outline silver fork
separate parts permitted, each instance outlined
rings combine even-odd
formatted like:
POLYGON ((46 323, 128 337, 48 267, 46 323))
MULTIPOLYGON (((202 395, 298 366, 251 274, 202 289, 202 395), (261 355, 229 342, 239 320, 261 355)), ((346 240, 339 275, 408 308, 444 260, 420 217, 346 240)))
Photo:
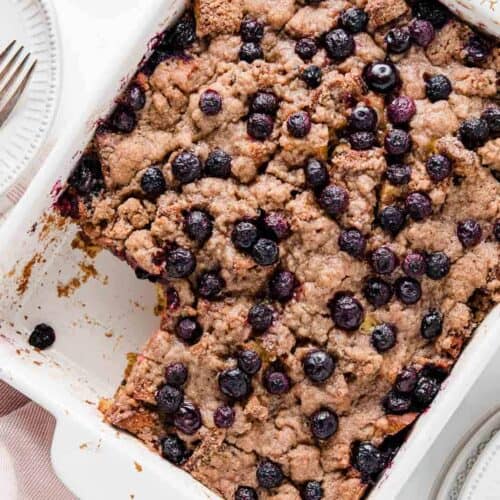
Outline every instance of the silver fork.
POLYGON ((28 52, 23 58, 24 47, 22 46, 16 50, 15 49, 18 41, 14 40, 4 49, 0 53, 0 126, 3 125, 13 110, 26 87, 37 63, 36 59, 33 61, 26 72, 23 71, 27 65, 32 53, 28 52))

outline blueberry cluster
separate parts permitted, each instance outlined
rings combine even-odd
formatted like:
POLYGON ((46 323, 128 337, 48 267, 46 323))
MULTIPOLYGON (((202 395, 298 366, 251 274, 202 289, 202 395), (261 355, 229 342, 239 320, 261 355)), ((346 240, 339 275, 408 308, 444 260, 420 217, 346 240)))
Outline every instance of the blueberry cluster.
POLYGON ((458 136, 466 148, 471 149, 475 149, 484 145, 488 139, 496 137, 500 134, 500 107, 493 106, 484 110, 480 118, 470 118, 462 122, 459 128, 458 136))
POLYGON ((269 138, 273 132, 274 124, 274 119, 279 108, 279 101, 276 95, 270 91, 262 90, 253 95, 250 101, 249 112, 250 112, 247 123, 247 132, 249 136, 256 140, 263 141, 269 138))
POLYGON ((243 42, 240 48, 239 55, 240 60, 251 63, 258 59, 263 59, 264 55, 263 50, 261 46, 261 42, 264 36, 264 25, 259 21, 247 15, 243 20, 240 27, 240 36, 243 42))

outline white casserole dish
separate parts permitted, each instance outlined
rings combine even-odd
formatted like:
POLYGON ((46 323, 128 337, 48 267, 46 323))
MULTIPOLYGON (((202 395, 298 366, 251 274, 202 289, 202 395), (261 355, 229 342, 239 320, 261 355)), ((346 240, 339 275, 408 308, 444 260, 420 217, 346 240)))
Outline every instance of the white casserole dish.
MULTIPOLYGON (((114 57, 112 66, 96 63, 96 71, 103 71, 98 84, 92 89, 90 103, 83 98, 72 123, 68 124, 28 191, 0 231, 0 377, 33 399, 53 414, 58 421, 51 454, 56 472, 77 497, 90 500, 153 499, 160 493, 168 498, 186 499, 216 497, 188 475, 151 453, 138 441, 103 424, 97 405, 99 398, 112 396, 122 377, 127 353, 137 351, 160 321, 151 313, 156 299, 153 285, 138 281, 128 266, 106 252, 99 253, 95 261, 71 246, 78 228, 71 225, 47 232, 43 219, 54 201, 49 191, 68 177, 77 156, 91 138, 97 117, 106 115, 124 81, 123 76, 140 61, 151 35, 163 29, 182 8, 183 0, 141 0, 141 8, 137 9, 137 30, 120 44, 119 57, 114 57), (27 337, 33 326, 46 321, 55 327, 58 337, 54 347, 42 354, 28 348, 27 337), (78 276, 81 282, 87 277, 90 263, 98 273, 67 297, 58 296, 57 288, 78 276), (27 290, 20 295, 17 289, 24 284, 27 290)), ((387 500, 401 498, 407 500, 427 498, 444 460, 443 456, 428 463, 424 460, 433 450, 432 445, 443 430, 451 428, 450 420, 500 349, 500 307, 481 326, 430 410, 422 417, 390 469, 369 498, 387 500)))

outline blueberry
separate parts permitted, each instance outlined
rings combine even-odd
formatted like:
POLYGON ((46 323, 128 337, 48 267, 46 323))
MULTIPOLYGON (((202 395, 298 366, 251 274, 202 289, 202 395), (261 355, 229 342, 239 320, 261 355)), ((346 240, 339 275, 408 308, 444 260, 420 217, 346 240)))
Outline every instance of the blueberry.
POLYGON ((396 380, 394 385, 394 389, 400 393, 404 394, 408 394, 412 393, 417 384, 418 376, 417 371, 412 367, 405 368, 397 375, 396 380))
POLYGON ((185 364, 178 362, 167 366, 165 372, 166 383, 171 386, 180 387, 186 383, 188 375, 188 370, 185 364))
POLYGON ((233 243, 235 247, 242 251, 246 251, 250 250, 257 241, 259 232, 257 226, 253 222, 249 221, 239 221, 235 226, 232 232, 231 237, 233 243))
POLYGON ((235 493, 234 500, 258 500, 258 495, 255 489, 249 486, 239 486, 236 491, 235 493))
POLYGON ((395 186, 401 186, 410 183, 412 170, 410 166, 406 164, 400 163, 395 163, 388 166, 385 174, 387 179, 389 183, 395 186))
POLYGON ((494 106, 490 106, 485 109, 481 115, 481 118, 487 122, 490 133, 495 135, 500 134, 500 107, 494 106))
POLYGON ((269 266, 274 264, 278 262, 279 258, 279 247, 275 241, 265 238, 260 238, 255 244, 252 249, 251 252, 253 258, 256 263, 261 266, 269 266))
POLYGON ((435 252, 428 255, 426 261, 426 273, 428 277, 434 280, 438 280, 443 278, 449 273, 450 267, 450 261, 448 257, 445 253, 441 252, 435 252))
POLYGON ((413 14, 419 19, 423 19, 429 21, 437 29, 443 28, 450 16, 448 9, 435 0, 419 0, 413 3, 413 14))
POLYGON ((393 289, 391 285, 383 279, 377 278, 369 278, 366 282, 363 288, 363 294, 366 300, 372 305, 377 308, 386 305, 391 299, 393 295, 393 289))
POLYGON ((181 405, 184 399, 184 395, 182 389, 167 384, 157 391, 155 396, 157 407, 158 413, 162 416, 171 415, 177 412, 181 405))
POLYGON ((211 236, 213 232, 213 223, 209 215, 205 212, 201 210, 193 210, 188 212, 185 218, 184 227, 185 232, 190 239, 200 244, 205 243, 211 236))
POLYGON ((166 270, 169 278, 185 278, 192 274, 196 267, 196 258, 191 251, 180 247, 178 247, 168 252, 166 258, 166 270))
POLYGON ((377 139, 376 135, 372 132, 355 132, 350 134, 348 138, 350 144, 353 149, 359 151, 369 150, 377 145, 377 139))
POLYGON ((416 108, 415 101, 411 97, 405 96, 399 96, 392 101, 387 108, 387 114, 390 122, 395 125, 401 125, 409 123, 415 114, 416 112, 416 108))
POLYGON ((494 224, 493 230, 493 234, 496 240, 499 241, 500 241, 500 220, 496 220, 494 224))
POLYGON ((174 27, 167 33, 165 42, 174 48, 179 49, 186 49, 196 41, 196 24, 194 16, 192 12, 189 11, 184 14, 181 17, 174 27))
POLYGON ((44 350, 52 346, 56 338, 54 329, 50 326, 44 323, 36 325, 30 336, 28 341, 30 345, 40 350, 44 350))
POLYGON ((278 241, 286 239, 290 234, 290 225, 288 221, 282 213, 278 212, 270 212, 266 213, 262 219, 262 223, 263 229, 270 237, 278 241))
POLYGON ((408 195, 405 201, 405 205, 407 212, 411 218, 417 221, 421 221, 429 217, 432 213, 432 203, 428 195, 424 193, 417 192, 413 192, 408 195))
POLYGON ((217 148, 208 155, 205 166, 205 174, 210 177, 213 177, 225 179, 229 178, 231 174, 232 158, 229 154, 222 150, 217 148))
POLYGON ((272 117, 266 114, 260 113, 255 113, 250 115, 247 124, 247 132, 249 136, 255 139, 262 141, 268 138, 271 134, 273 130, 274 124, 272 117))
POLYGON ((310 422, 311 427, 311 431, 314 437, 321 440, 325 440, 329 438, 335 434, 338 428, 338 417, 336 413, 330 410, 326 409, 316 411, 311 417, 310 422))
POLYGON ((187 435, 191 435, 195 434, 198 429, 202 426, 202 421, 200 411, 190 402, 184 401, 174 416, 173 422, 175 427, 180 431, 187 435))
POLYGON ((254 331, 260 333, 264 332, 269 329, 273 322, 274 314, 274 310, 270 305, 263 303, 258 303, 253 306, 250 310, 248 316, 248 320, 250 325, 254 331))
POLYGON ((189 151, 183 151, 177 155, 172 164, 172 172, 174 177, 182 184, 188 184, 200 178, 202 174, 202 164, 199 158, 193 153, 189 151))
POLYGON ((426 262, 425 258, 421 253, 417 253, 413 252, 406 255, 402 265, 404 273, 413 278, 417 278, 422 276, 425 274, 426 266, 426 262))
POLYGON ((329 216, 334 217, 342 214, 347 210, 349 203, 349 194, 342 186, 330 185, 322 190, 318 198, 319 205, 329 216))
POLYGON ((382 353, 387 351, 394 347, 396 343, 396 329, 394 325, 386 323, 382 323, 373 329, 371 335, 371 342, 374 347, 378 353, 382 353))
POLYGON ((391 129, 386 135, 384 141, 384 146, 388 154, 392 155, 397 156, 403 155, 409 152, 412 144, 410 136, 407 132, 401 129, 391 129))
POLYGON ((383 401, 383 406, 386 412, 390 414, 402 414, 406 413, 410 410, 412 401, 410 396, 391 390, 385 397, 383 401))
POLYGON ((225 286, 225 282, 219 272, 213 271, 208 271, 201 274, 198 279, 198 294, 203 298, 209 300, 216 300, 220 297, 225 286))
POLYGON ((331 31, 326 34, 324 41, 327 53, 330 58, 339 61, 344 59, 354 54, 355 48, 355 41, 351 34, 341 28, 331 30, 331 31))
POLYGON ((235 413, 234 409, 228 406, 220 406, 215 410, 214 415, 214 424, 219 428, 230 428, 234 424, 235 418, 235 413))
POLYGON ((395 66, 389 62, 372 62, 365 67, 363 71, 363 77, 368 87, 373 91, 385 94, 391 93, 398 86, 400 81, 398 72, 395 66))
POLYGON ((242 370, 249 375, 255 375, 260 369, 262 365, 262 362, 258 353, 250 349, 246 349, 239 352, 237 357, 238 363, 238 367, 242 370))
POLYGON ((385 458, 381 451, 372 444, 368 442, 361 442, 356 444, 353 448, 352 458, 351 459, 353 467, 359 471, 365 479, 377 476, 385 467, 385 458))
POLYGON ((137 119, 135 113, 132 109, 127 106, 122 105, 118 105, 112 115, 110 119, 111 124, 116 131, 123 133, 131 133, 135 128, 137 124, 137 119))
POLYGON ((468 65, 475 66, 483 64, 488 58, 490 54, 491 50, 489 46, 484 39, 474 34, 469 40, 465 47, 465 61, 468 65))
POLYGON ((392 29, 387 33, 385 37, 385 41, 387 45, 388 52, 396 54, 400 54, 406 52, 410 48, 411 44, 411 38, 410 33, 407 27, 397 27, 392 29))
POLYGON ((201 94, 199 101, 199 106, 201 110, 205 115, 210 116, 217 115, 221 111, 222 107, 222 98, 220 94, 216 91, 212 89, 208 89, 201 94))
POLYGON ((156 166, 152 166, 147 169, 142 176, 141 181, 141 188, 147 197, 154 200, 164 193, 167 189, 167 185, 163 173, 160 168, 156 166))
POLYGON ((256 19, 249 16, 246 16, 241 23, 240 28, 240 33, 241 39, 245 42, 258 42, 263 39, 264 33, 264 25, 256 19))
POLYGON ((265 459, 259 463, 257 467, 256 475, 259 486, 265 489, 271 489, 279 487, 283 482, 285 478, 282 470, 280 465, 268 459, 265 459))
POLYGON ((322 500, 324 492, 320 482, 312 480, 306 482, 301 489, 301 500, 322 500))
POLYGON ((266 371, 263 378, 263 382, 266 389, 270 394, 277 395, 281 395, 286 393, 290 391, 291 386, 291 382, 289 378, 285 373, 281 371, 277 371, 271 368, 266 371))
POLYGON ((341 292, 338 292, 328 304, 334 324, 337 328, 349 331, 357 330, 363 321, 364 317, 364 311, 362 306, 359 301, 349 294, 341 292))
POLYGON ((435 36, 435 31, 433 25, 429 21, 417 19, 410 24, 409 28, 411 37, 414 42, 421 47, 425 48, 432 42, 435 36))
POLYGON ((364 254, 366 247, 366 239, 363 235, 359 230, 353 228, 353 229, 342 230, 340 234, 338 242, 340 250, 341 250, 356 258, 362 258, 364 254))
POLYGON ((196 318, 190 317, 186 317, 179 320, 176 326, 175 332, 178 338, 184 341, 189 345, 193 345, 199 341, 203 332, 201 327, 196 318))
POLYGON ((96 154, 85 154, 82 157, 68 180, 68 184, 75 189, 80 195, 86 195, 99 192, 104 186, 104 182, 100 160, 96 154))
POLYGON ((434 75, 428 78, 426 82, 426 95, 428 99, 432 102, 436 102, 440 100, 447 100, 452 91, 452 86, 450 80, 445 76, 441 74, 437 74, 439 75, 434 75))
POLYGON ((395 287, 395 291, 396 295, 400 301, 407 305, 411 305, 417 303, 420 299, 422 294, 421 287, 420 283, 414 279, 409 277, 403 277, 396 280, 395 287))
POLYGON ((311 157, 308 161, 304 169, 305 173, 306 181, 308 187, 312 189, 319 189, 323 188, 328 184, 329 180, 329 176, 328 171, 324 164, 317 160, 311 157))
POLYGON ((488 139, 489 135, 489 129, 487 121, 481 118, 471 118, 466 120, 460 125, 458 134, 460 139, 466 148, 470 149, 474 149, 484 145, 488 139))
POLYGON ((340 16, 340 23, 343 28, 353 34, 361 32, 366 30, 367 25, 368 21, 368 15, 361 9, 353 7, 342 12, 340 16))
POLYGON ((405 224, 406 216, 404 210, 396 205, 390 205, 381 210, 379 218, 381 227, 385 231, 395 236, 402 230, 405 224))
POLYGON ((307 377, 314 382, 324 382, 331 376, 335 368, 335 362, 332 356, 326 352, 321 350, 315 350, 308 353, 303 360, 303 365, 304 371, 307 377))
POLYGON ((320 67, 315 65, 310 65, 302 71, 300 77, 306 84, 309 88, 314 89, 320 86, 322 79, 323 73, 320 67))
POLYGON ((271 116, 275 116, 279 108, 279 101, 277 97, 273 92, 269 91, 258 91, 251 100, 250 107, 250 113, 259 113, 266 114, 271 116))
POLYGON ((371 265, 375 272, 379 274, 389 274, 394 271, 398 264, 398 260, 394 252, 390 248, 386 247, 380 247, 371 253, 370 260, 371 265))
POLYGON ((467 219, 459 222, 457 226, 457 234, 458 238, 464 247, 467 248, 475 246, 480 243, 482 236, 482 230, 480 224, 476 221, 472 219, 467 219))
POLYGON ((171 434, 163 438, 161 442, 161 453, 163 457, 170 462, 176 465, 180 465, 184 463, 187 459, 188 455, 187 449, 185 443, 177 435, 171 434))
POLYGON ((271 279, 269 283, 269 293, 271 298, 277 300, 281 302, 287 302, 293 298, 294 291, 297 286, 297 281, 294 274, 288 271, 277 271, 271 279))
POLYGON ((138 111, 144 108, 146 102, 146 98, 145 93, 141 87, 136 84, 132 84, 128 89, 126 93, 125 98, 126 103, 129 107, 135 111, 138 111))
POLYGON ((288 117, 287 122, 287 129, 290 135, 295 138, 302 138, 306 137, 309 133, 311 129, 311 121, 310 117, 308 113, 304 111, 300 111, 295 113, 288 117))
POLYGON ((376 130, 378 121, 378 117, 377 113, 374 108, 361 104, 353 109, 348 119, 348 126, 351 131, 356 132, 372 132, 376 130))
POLYGON ((251 388, 251 381, 247 374, 238 368, 233 368, 225 370, 219 374, 218 383, 221 392, 225 395, 236 400, 240 400, 244 399, 249 395, 251 388))
POLYGON ((433 401, 439 390, 440 386, 438 381, 431 377, 421 376, 417 382, 416 386, 413 392, 413 399, 415 403, 422 407, 427 407, 433 401))
POLYGON ((252 42, 246 42, 242 44, 239 52, 239 56, 240 60, 250 63, 254 62, 254 61, 259 59, 263 59, 264 55, 262 48, 258 43, 252 42))
POLYGON ((450 160, 446 157, 440 154, 434 154, 429 157, 426 162, 426 169, 429 176, 434 182, 439 182, 447 178, 451 175, 452 171, 452 165, 450 160))
POLYGON ((317 53, 318 49, 316 42, 311 38, 302 38, 296 42, 295 49, 295 53, 304 61, 308 61, 314 57, 317 53))
POLYGON ((432 310, 426 313, 422 319, 420 330, 422 337, 428 340, 431 340, 437 337, 442 333, 443 325, 443 316, 438 310, 432 310))

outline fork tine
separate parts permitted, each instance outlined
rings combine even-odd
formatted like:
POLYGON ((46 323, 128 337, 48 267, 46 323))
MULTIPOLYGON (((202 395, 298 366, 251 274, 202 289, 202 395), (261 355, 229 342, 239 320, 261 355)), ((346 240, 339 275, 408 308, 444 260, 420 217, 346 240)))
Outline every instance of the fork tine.
POLYGON ((0 62, 4 59, 17 42, 18 41, 14 40, 0 53, 0 62))
MULTIPOLYGON (((24 48, 25 47, 21 47, 11 58, 0 72, 0 82, 3 82, 2 81, 8 73, 12 67, 14 63, 15 63, 22 52, 24 48)), ((1 95, 0 93, 0 97, 1 99, 1 95)))
MULTIPOLYGON (((15 69, 12 74, 4 85, 0 90, 0 102, 4 98, 6 93, 10 89, 17 78, 18 78, 31 55, 29 52, 15 69)), ((1 74, 0 76, 0 82, 1 80, 1 74)))
MULTIPOLYGON (((0 127, 5 122, 17 103, 27 85, 32 74, 37 64, 37 60, 35 60, 30 67, 26 74, 12 94, 4 105, 2 105, 0 100, 0 127)), ((21 66, 24 64, 27 59, 26 57, 21 66)))

